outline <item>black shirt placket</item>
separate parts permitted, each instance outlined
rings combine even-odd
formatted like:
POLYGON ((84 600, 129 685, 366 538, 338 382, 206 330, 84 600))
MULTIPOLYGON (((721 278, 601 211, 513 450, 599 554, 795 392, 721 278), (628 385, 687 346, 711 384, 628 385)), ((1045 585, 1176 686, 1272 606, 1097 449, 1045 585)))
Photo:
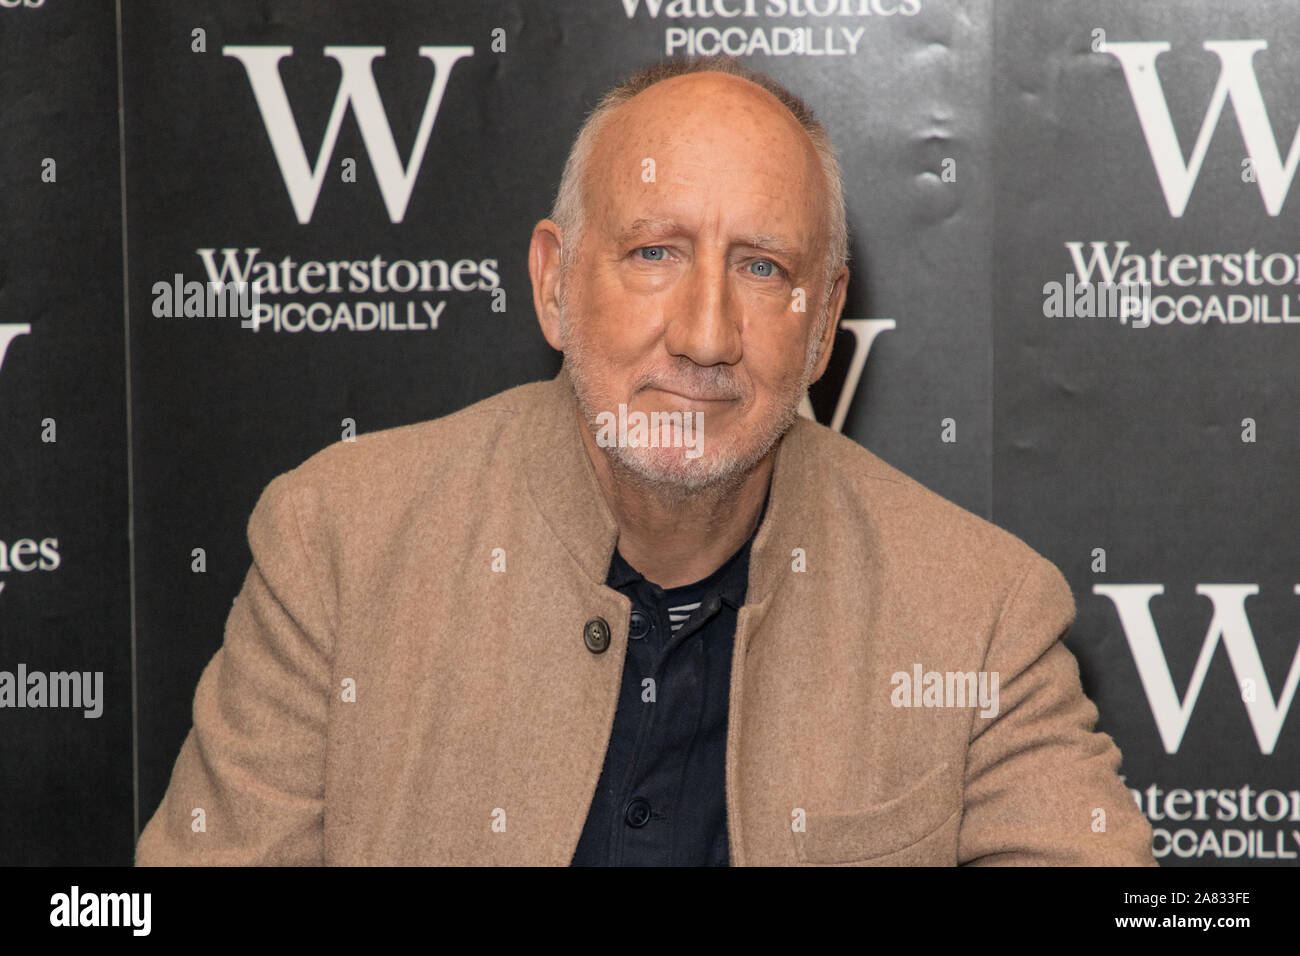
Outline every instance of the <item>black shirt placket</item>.
POLYGON ((629 635, 618 708, 604 767, 574 859, 574 865, 726 865, 725 776, 726 713, 736 612, 743 603, 748 573, 748 543, 713 574, 694 585, 666 592, 640 575, 615 552, 607 584, 625 593, 632 601, 629 635), (669 607, 701 602, 675 633, 671 629, 669 607), (654 679, 655 701, 644 701, 642 680, 654 679))

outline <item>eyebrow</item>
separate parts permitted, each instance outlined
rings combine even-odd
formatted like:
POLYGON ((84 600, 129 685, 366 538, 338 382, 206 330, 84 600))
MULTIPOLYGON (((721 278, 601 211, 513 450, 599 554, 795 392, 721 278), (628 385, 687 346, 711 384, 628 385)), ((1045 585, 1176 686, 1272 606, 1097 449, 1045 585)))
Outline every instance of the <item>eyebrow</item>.
POLYGON ((619 244, 622 245, 648 237, 666 234, 683 233, 688 230, 675 220, 662 218, 643 218, 637 219, 626 228, 619 232, 616 238, 619 244))
POLYGON ((794 259, 801 255, 800 250, 788 242, 784 237, 773 234, 756 234, 747 236, 737 237, 737 244, 770 252, 794 259))
MULTIPOLYGON (((658 236, 690 233, 688 229, 676 220, 665 218, 652 218, 642 217, 634 221, 625 229, 618 233, 617 240, 620 246, 644 239, 658 236)), ((756 233, 736 237, 732 244, 766 251, 785 256, 791 259, 801 258, 801 250, 784 236, 767 233, 756 233)))

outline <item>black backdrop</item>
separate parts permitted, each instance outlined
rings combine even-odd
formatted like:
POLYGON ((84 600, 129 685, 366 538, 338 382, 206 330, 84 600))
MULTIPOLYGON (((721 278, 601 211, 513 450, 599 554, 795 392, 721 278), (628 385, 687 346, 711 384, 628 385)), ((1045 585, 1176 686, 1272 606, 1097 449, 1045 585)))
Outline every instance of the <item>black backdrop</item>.
POLYGON ((600 92, 626 72, 671 52, 738 52, 804 96, 830 128, 844 169, 855 272, 831 370, 812 394, 814 413, 941 494, 1017 533, 1066 572, 1080 609, 1069 643, 1155 831, 1162 864, 1294 863, 1300 848, 1300 736, 1289 713, 1300 672, 1296 502, 1300 335, 1296 198, 1288 196, 1300 151, 1300 12, 1293 5, 1215 0, 1155 3, 917 0, 590 0, 586 2, 308 2, 9 0, 0 10, 0 135, 5 203, 0 270, 0 469, 0 670, 103 672, 103 712, 0 707, 0 864, 129 864, 138 830, 158 806, 189 723, 193 691, 249 564, 245 521, 266 482, 344 435, 431 418, 559 369, 532 313, 525 254, 532 225, 547 213, 571 139, 600 92), (465 287, 263 294, 281 322, 160 315, 155 284, 207 279, 228 260, 306 263, 443 260, 465 287), (1049 314, 1045 284, 1101 280, 1096 255, 1150 281, 1152 323, 1049 314), (374 303, 406 328, 355 328, 374 303), (1220 322, 1213 310, 1236 295, 1248 321, 1220 322), (1151 271, 1155 251, 1193 260, 1157 277, 1151 271), (325 331, 300 326, 297 304, 325 331), (852 358, 871 345, 860 380, 852 358), (420 153, 421 119, 436 108, 420 153), (282 95, 292 120, 274 119, 282 95))

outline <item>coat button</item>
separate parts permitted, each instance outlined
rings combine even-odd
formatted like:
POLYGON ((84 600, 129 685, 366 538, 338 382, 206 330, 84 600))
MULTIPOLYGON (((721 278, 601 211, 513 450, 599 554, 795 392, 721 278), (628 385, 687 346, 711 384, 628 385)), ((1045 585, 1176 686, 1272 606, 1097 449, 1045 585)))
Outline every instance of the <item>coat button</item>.
POLYGON ((629 638, 635 640, 644 638, 648 633, 651 627, 651 621, 650 617, 638 608, 631 611, 629 630, 629 638))
POLYGON ((608 649, 610 642, 610 630, 606 621, 600 617, 596 617, 586 623, 583 634, 584 642, 589 651, 598 655, 608 649))
POLYGON ((630 800, 625 809, 625 819, 628 825, 637 828, 643 827, 649 822, 651 815, 651 807, 648 801, 640 796, 630 800))

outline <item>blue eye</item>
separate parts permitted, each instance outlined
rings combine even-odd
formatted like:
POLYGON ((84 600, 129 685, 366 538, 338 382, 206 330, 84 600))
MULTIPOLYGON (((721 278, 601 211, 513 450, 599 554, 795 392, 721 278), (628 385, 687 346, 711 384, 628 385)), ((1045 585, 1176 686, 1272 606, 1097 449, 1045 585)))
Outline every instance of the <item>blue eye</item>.
POLYGON ((665 248, 661 246, 650 246, 648 247, 642 247, 639 251, 643 259, 649 261, 662 261, 666 254, 665 248))
POLYGON ((763 270, 751 273, 763 277, 771 277, 775 272, 777 267, 769 260, 759 260, 750 264, 752 269, 759 266, 763 270))

